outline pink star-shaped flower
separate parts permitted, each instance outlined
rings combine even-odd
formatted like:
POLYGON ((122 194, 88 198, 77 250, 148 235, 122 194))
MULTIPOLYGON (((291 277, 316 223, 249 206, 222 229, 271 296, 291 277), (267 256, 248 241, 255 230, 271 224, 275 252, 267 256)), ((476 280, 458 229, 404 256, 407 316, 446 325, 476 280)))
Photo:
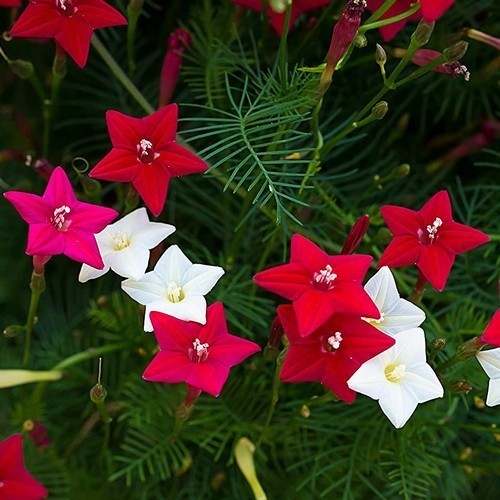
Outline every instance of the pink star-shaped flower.
POLYGON ((79 67, 84 67, 87 61, 92 34, 94 29, 128 24, 126 18, 112 7, 102 0, 30 0, 29 4, 12 28, 10 34, 15 37, 46 38, 54 38, 73 59, 79 67))
POLYGON ((118 214, 115 210, 78 201, 73 191, 70 181, 62 168, 58 167, 53 171, 43 196, 23 192, 11 191, 4 193, 5 198, 12 203, 23 219, 29 224, 27 254, 49 256, 63 254, 74 260, 84 263, 98 269, 103 269, 104 265, 94 235, 104 229, 118 214))
POLYGON ((381 207, 381 213, 389 228, 394 235, 393 239, 381 256, 378 266, 399 267, 416 264, 427 281, 435 288, 440 291, 444 288, 456 255, 466 252, 488 242, 490 238, 481 231, 456 222, 452 218, 452 210, 449 195, 445 189, 436 194, 418 211, 411 210, 403 207, 387 205, 381 207))
POLYGON ((0 500, 40 500, 47 497, 48 492, 26 469, 23 462, 22 445, 22 436, 19 434, 15 434, 0 443, 0 500))
POLYGON ((228 333, 223 304, 219 302, 210 306, 207 310, 207 321, 204 326, 194 322, 185 322, 168 315, 153 311, 150 316, 158 343, 160 347, 160 351, 145 370, 143 377, 147 381, 168 383, 172 384, 183 382, 194 388, 218 397, 228 377, 230 368, 238 364, 248 357, 259 351, 260 347, 253 342, 235 336, 228 333))
POLYGON ((280 378, 285 382, 320 382, 333 392, 345 402, 350 403, 354 401, 356 393, 348 387, 347 382, 363 363, 394 345, 395 340, 372 326, 367 322, 358 317, 336 314, 310 335, 306 337, 301 336, 296 315, 291 305, 280 305, 278 309, 278 315, 290 344, 289 349, 282 367, 280 378))
POLYGON ((156 217, 160 214, 165 204, 170 178, 190 174, 204 172, 209 166, 197 156, 176 142, 176 137, 178 114, 177 104, 171 104, 142 119, 131 117, 115 111, 107 111, 106 116, 107 125, 113 148, 94 168, 89 175, 98 179, 121 182, 131 182, 148 207, 156 217))
POLYGON ((500 347, 500 309, 497 310, 481 336, 481 340, 486 344, 491 345, 495 347, 500 347))
MULTIPOLYGON (((323 7, 329 4, 331 0, 294 0, 292 4, 290 23, 290 29, 298 18, 304 13, 308 11, 323 7)), ((285 20, 285 12, 281 13, 275 12, 268 4, 268 12, 267 12, 270 23, 274 30, 281 36, 283 31, 285 20)), ((262 12, 262 0, 233 0, 234 3, 258 12, 262 12)))
POLYGON ((324 323, 336 312, 379 319, 380 315, 378 309, 364 289, 361 283, 373 259, 367 255, 348 255, 330 256, 302 235, 296 234, 292 238, 290 263, 271 268, 255 275, 254 280, 256 284, 285 298, 292 301, 301 335, 305 336, 310 334, 324 323))
MULTIPOLYGON (((453 4, 456 0, 420 0, 420 10, 407 18, 379 28, 384 41, 389 41, 400 31, 401 31, 409 20, 417 20, 423 17, 426 22, 433 22, 440 18, 453 4)), ((416 0, 397 0, 395 4, 391 7, 381 16, 380 20, 391 18, 402 14, 410 9, 416 0)), ((368 9, 374 13, 386 0, 367 0, 368 9)))
POLYGON ((21 5, 21 0, 0 0, 0 7, 20 7, 21 5))

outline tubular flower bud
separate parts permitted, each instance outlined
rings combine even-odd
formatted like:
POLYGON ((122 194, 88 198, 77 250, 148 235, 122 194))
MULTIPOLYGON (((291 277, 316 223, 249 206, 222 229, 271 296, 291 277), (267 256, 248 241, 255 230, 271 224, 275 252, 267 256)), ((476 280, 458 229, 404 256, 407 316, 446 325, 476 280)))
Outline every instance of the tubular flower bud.
POLYGON ((347 237, 344 245, 340 253, 344 255, 349 255, 355 252, 359 245, 362 241, 367 231, 369 224, 369 219, 370 219, 368 215, 362 215, 356 222, 353 226, 349 233, 347 237))
POLYGON ((376 45, 375 59, 378 65, 383 66, 386 64, 387 60, 387 55, 384 49, 381 45, 377 44, 376 45))
POLYGON ((372 109, 372 115, 378 120, 382 120, 387 113, 389 108, 388 103, 385 101, 379 101, 372 109))
MULTIPOLYGON (((434 68, 433 71, 446 74, 453 78, 457 78, 463 76, 466 81, 470 81, 470 73, 465 65, 461 64, 458 60, 451 63, 446 62, 434 68)), ((419 49, 413 56, 411 60, 415 64, 419 66, 424 66, 441 56, 442 54, 436 51, 425 49, 419 49)))
POLYGON ((500 39, 487 34, 475 29, 470 28, 464 30, 465 34, 470 38, 481 42, 491 46, 497 50, 500 50, 500 39))
POLYGON ((443 52, 444 57, 445 55, 446 62, 451 63, 456 62, 460 59, 462 59, 467 51, 469 45, 468 42, 460 41, 447 48, 443 52))
POLYGON ((412 43, 420 47, 426 45, 430 39, 435 26, 435 22, 427 22, 422 19, 419 23, 416 29, 411 37, 412 43))

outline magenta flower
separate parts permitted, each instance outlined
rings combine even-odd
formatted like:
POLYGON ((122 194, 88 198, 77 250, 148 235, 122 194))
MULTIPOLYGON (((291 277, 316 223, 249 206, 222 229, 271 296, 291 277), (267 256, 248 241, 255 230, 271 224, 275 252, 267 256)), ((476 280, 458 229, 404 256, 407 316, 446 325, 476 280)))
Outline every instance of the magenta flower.
POLYGON ((216 397, 219 395, 228 377, 230 368, 238 364, 248 357, 260 350, 259 346, 253 342, 238 337, 228 333, 223 304, 217 301, 207 309, 207 320, 205 325, 193 322, 186 322, 165 314, 157 312, 151 312, 150 317, 160 349, 160 351, 146 369, 143 375, 143 379, 154 382, 175 383, 186 382, 189 387, 206 392, 216 397))
POLYGON ((491 345, 495 347, 500 347, 500 307, 495 313, 490 322, 483 333, 480 338, 483 343, 491 345))
POLYGON ((0 0, 0 7, 20 7, 21 5, 21 0, 0 0))
MULTIPOLYGON (((446 74, 453 78, 457 78, 463 76, 466 81, 470 81, 470 74, 466 66, 457 61, 450 63, 443 63, 433 69, 433 71, 446 74)), ((425 49, 420 49, 416 51, 411 60, 415 64, 422 67, 433 61, 442 55, 441 53, 433 50, 425 49)))
POLYGON ((101 270, 104 266, 94 235, 104 229, 118 214, 115 210, 78 201, 73 191, 70 181, 62 168, 58 167, 53 171, 43 196, 23 192, 11 191, 4 194, 7 200, 11 202, 24 220, 29 224, 28 241, 26 251, 27 255, 38 255, 49 256, 63 254, 74 260, 84 263, 101 270))

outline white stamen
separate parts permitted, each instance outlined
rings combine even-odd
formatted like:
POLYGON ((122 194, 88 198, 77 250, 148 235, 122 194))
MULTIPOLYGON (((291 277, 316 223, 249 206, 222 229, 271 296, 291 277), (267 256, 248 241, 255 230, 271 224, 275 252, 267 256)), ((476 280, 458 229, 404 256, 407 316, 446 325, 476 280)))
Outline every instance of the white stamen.
POLYGON ((342 336, 341 332, 336 331, 333 336, 328 337, 327 342, 335 351, 339 348, 342 341, 342 336))
POLYGON ((337 278, 337 274, 333 273, 331 265, 326 265, 325 269, 321 270, 314 274, 314 280, 316 284, 323 285, 326 289, 331 289, 333 281, 337 278))
POLYGON ((457 76, 463 75, 466 82, 470 80, 470 73, 465 65, 461 65, 455 68, 454 67, 454 71, 457 76))
POLYGON ((178 303, 184 299, 184 293, 181 287, 174 280, 167 285, 167 298, 170 302, 174 303, 178 303))
POLYGON ((66 221, 66 216, 72 211, 68 206, 64 205, 54 210, 53 215, 51 219, 51 224, 58 230, 63 232, 67 230, 70 225, 72 221, 68 219, 66 221))
POLYGON ((194 348, 189 351, 190 359, 193 361, 200 362, 205 361, 208 357, 209 351, 208 353, 209 343, 203 343, 203 345, 197 337, 192 344, 194 348))
POLYGON ((123 250, 123 249, 128 247, 131 243, 130 238, 128 235, 123 234, 119 231, 115 233, 111 233, 111 237, 113 241, 114 250, 117 251, 123 250))
POLYGON ((402 378, 404 376, 406 372, 406 368, 404 364, 401 364, 396 366, 392 365, 387 366, 385 370, 385 375, 387 379, 391 382, 395 382, 402 378))
POLYGON ((442 221, 438 216, 433 223, 432 226, 428 224, 426 228, 429 234, 429 238, 433 241, 438 231, 438 229, 443 223, 442 221))

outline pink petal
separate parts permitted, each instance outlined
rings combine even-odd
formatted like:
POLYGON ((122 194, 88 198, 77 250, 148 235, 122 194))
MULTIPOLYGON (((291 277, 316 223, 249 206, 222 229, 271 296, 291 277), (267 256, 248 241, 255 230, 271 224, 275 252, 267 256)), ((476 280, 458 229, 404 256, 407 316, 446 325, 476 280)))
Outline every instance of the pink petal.
POLYGON ((364 278, 373 260, 373 257, 368 255, 341 255, 330 257, 329 261, 334 273, 339 275, 333 283, 335 285, 336 280, 362 281, 364 278))
POLYGON ((184 147, 175 142, 171 142, 160 150, 157 149, 160 155, 158 161, 168 168, 169 173, 173 177, 205 172, 209 168, 208 164, 199 157, 184 147))
POLYGON ((292 263, 278 266, 262 271, 254 276, 254 280, 257 285, 281 296, 289 300, 294 300, 306 291, 312 288, 312 279, 301 265, 292 263))
POLYGON ((27 255, 44 255, 49 256, 61 254, 65 251, 65 239, 62 232, 57 231, 51 224, 47 224, 30 224, 28 232, 28 241, 26 251, 27 255))
POLYGON ((3 478, 2 481, 3 484, 2 491, 6 496, 1 498, 25 500, 40 500, 46 498, 48 494, 47 490, 26 471, 24 471, 13 478, 3 478))
POLYGON ((51 38, 55 36, 60 27, 61 21, 61 17, 57 12, 55 2, 51 4, 30 3, 23 12, 10 31, 10 35, 17 37, 29 37, 36 38, 40 37, 47 38, 51 38))
POLYGON ((137 146, 141 140, 145 138, 144 124, 142 119, 132 117, 113 110, 106 111, 106 119, 108 130, 112 144, 115 148, 119 148, 131 150, 133 152, 133 156, 137 159, 137 146))
POLYGON ((42 197, 28 193, 13 191, 4 193, 4 197, 13 205, 23 219, 28 223, 49 223, 52 215, 52 210, 47 205, 46 200, 42 197))
POLYGON ((394 267, 400 267, 415 264, 419 258, 420 250, 423 245, 413 236, 396 236, 384 251, 379 261, 378 266, 379 268, 383 266, 394 267))
POLYGON ((125 182, 130 182, 134 179, 142 165, 137 158, 136 154, 127 149, 117 148, 113 148, 92 170, 89 174, 89 177, 108 181, 125 182))
POLYGON ((119 215, 117 211, 113 209, 83 202, 77 202, 73 207, 70 216, 72 223, 71 227, 75 229, 83 229, 95 234, 100 232, 113 220, 119 215))
POLYGON ((295 314, 300 335, 306 336, 311 334, 333 315, 337 307, 334 294, 330 291, 325 292, 316 290, 311 288, 311 289, 302 294, 298 299, 294 300, 293 307, 295 314))
POLYGON ((57 167, 52 173, 43 196, 47 201, 47 205, 51 207, 58 208, 64 205, 71 207, 77 201, 72 186, 66 173, 61 167, 57 167))
POLYGON ((454 4, 455 0, 421 0, 421 7, 423 18, 428 22, 436 21, 454 4))
POLYGON ((216 302, 208 307, 206 311, 206 323, 202 328, 204 341, 212 345, 216 340, 225 338, 228 334, 227 323, 225 315, 223 303, 221 302, 216 302))
POLYGON ((61 46, 70 56, 80 68, 83 68, 87 62, 93 29, 82 17, 76 16, 67 17, 61 16, 62 19, 59 32, 54 36, 56 40, 61 46))
POLYGON ((177 138, 176 137, 178 114, 178 109, 176 104, 171 104, 164 107, 143 119, 144 128, 147 139, 153 143, 155 150, 160 150, 164 148, 177 138))
POLYGON ((291 247, 291 254, 290 263, 299 264, 309 271, 312 279, 313 273, 325 268, 329 260, 329 256, 310 240, 299 234, 294 234, 292 238, 291 247))
POLYGON ((452 221, 449 221, 441 232, 438 229, 438 240, 439 244, 444 246, 450 253, 457 254, 463 253, 471 250, 490 241, 489 236, 482 232, 472 227, 452 221))
POLYGON ((433 287, 439 291, 443 290, 455 260, 455 256, 449 252, 442 246, 438 244, 431 244, 433 245, 423 246, 418 260, 416 264, 424 276, 433 287))
POLYGON ((229 375, 229 368, 223 364, 209 358, 207 361, 199 363, 193 363, 193 367, 190 374, 186 379, 186 383, 192 386, 216 397, 218 397, 229 375))
POLYGON ((105 2, 101 0, 83 0, 78 3, 78 13, 95 29, 112 26, 127 25, 127 20, 123 15, 105 2))
POLYGON ((379 310, 360 283, 347 282, 345 281, 337 284, 330 293, 331 295, 331 302, 334 306, 336 312, 378 319, 380 316, 379 310))
POLYGON ((133 182, 134 187, 154 216, 159 216, 164 207, 166 200, 170 177, 168 171, 156 161, 149 165, 145 165, 139 168, 133 182))
POLYGON ((419 212, 422 219, 423 225, 432 224, 436 218, 440 218, 445 223, 452 220, 452 213, 451 204, 448 192, 445 190, 441 190, 428 200, 419 212))
POLYGON ((160 382, 173 384, 183 382, 188 379, 195 364, 189 360, 187 353, 160 351, 153 359, 147 367, 142 376, 146 380, 153 382, 160 382))
POLYGON ((150 313, 150 319, 152 323, 157 341, 161 349, 167 351, 176 351, 188 354, 188 348, 192 348, 192 343, 194 339, 200 337, 203 326, 197 323, 183 321, 169 315, 154 311, 150 313))
POLYGON ((71 225, 65 233, 59 233, 64 235, 66 247, 65 246, 64 254, 75 261, 84 263, 96 269, 103 269, 104 265, 100 253, 94 234, 86 230, 82 229, 74 228, 71 225))
POLYGON ((486 343, 496 347, 500 347, 500 309, 497 309, 492 319, 481 336, 482 341, 486 343))
POLYGON ((381 213, 389 229, 395 236, 404 235, 417 235, 418 230, 423 226, 422 221, 418 212, 402 207, 389 205, 381 206, 381 213))

